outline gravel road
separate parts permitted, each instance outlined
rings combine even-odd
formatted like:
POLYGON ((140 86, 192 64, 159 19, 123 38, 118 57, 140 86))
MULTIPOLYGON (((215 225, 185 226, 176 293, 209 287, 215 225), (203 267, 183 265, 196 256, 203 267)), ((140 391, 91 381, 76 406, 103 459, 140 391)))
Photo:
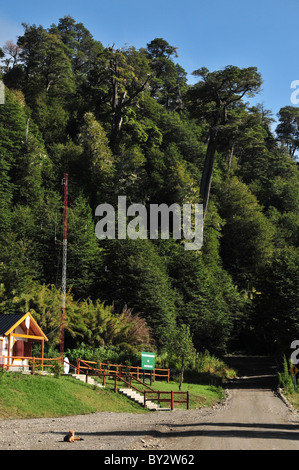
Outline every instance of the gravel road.
POLYGON ((287 406, 275 391, 272 366, 270 362, 266 363, 256 358, 242 358, 239 364, 242 376, 231 383, 228 388, 228 398, 224 403, 212 409, 205 409, 185 411, 158 411, 140 415, 124 413, 100 413, 59 418, 12 420, 0 420, 0 450, 101 450, 110 451, 125 450, 129 451, 140 450, 157 450, 161 451, 188 450, 299 450, 299 415, 287 406), (64 442, 63 437, 71 428, 84 440, 73 443, 64 442))

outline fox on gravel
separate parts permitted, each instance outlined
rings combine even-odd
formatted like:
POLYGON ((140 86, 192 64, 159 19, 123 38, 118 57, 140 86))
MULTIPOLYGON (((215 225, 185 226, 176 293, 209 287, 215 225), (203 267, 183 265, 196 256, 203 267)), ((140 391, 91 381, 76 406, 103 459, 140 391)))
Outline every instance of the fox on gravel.
POLYGON ((73 430, 69 430, 69 433, 64 437, 64 441, 69 442, 73 442, 83 440, 81 437, 75 437, 75 431, 73 430))

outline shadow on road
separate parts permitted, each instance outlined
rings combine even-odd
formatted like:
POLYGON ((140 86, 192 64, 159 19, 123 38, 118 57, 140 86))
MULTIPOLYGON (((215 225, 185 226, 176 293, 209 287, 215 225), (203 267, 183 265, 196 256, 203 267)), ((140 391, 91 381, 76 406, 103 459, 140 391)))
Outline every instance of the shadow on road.
MULTIPOLYGON (((114 436, 125 437, 149 437, 158 439, 177 438, 192 438, 201 436, 214 437, 246 438, 247 439, 268 439, 299 440, 299 436, 298 432, 299 426, 283 424, 279 425, 275 424, 255 424, 235 423, 203 422, 205 423, 171 424, 172 428, 185 427, 185 430, 182 429, 170 431, 159 431, 150 429, 142 430, 122 430, 104 431, 86 432, 78 430, 77 434, 84 437, 89 436, 96 436, 106 438, 114 436), (198 425, 202 429, 195 429, 198 425)), ((54 434, 64 434, 61 432, 51 432, 54 434)))
POLYGON ((277 375, 278 365, 276 360, 274 357, 256 356, 229 356, 225 358, 225 362, 232 368, 237 371, 237 378, 231 380, 227 383, 228 388, 248 388, 255 389, 253 388, 263 389, 276 390, 278 385, 278 379, 277 375))

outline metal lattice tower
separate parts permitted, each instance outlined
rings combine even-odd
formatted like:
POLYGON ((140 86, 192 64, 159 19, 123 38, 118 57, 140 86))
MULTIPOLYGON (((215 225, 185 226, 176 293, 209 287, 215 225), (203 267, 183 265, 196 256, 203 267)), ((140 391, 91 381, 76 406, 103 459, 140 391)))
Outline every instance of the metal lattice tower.
POLYGON ((64 201, 63 224, 63 241, 62 245, 63 249, 62 266, 62 285, 61 287, 62 301, 61 330, 60 352, 63 357, 64 351, 64 339, 65 319, 66 297, 66 281, 67 259, 67 228, 68 206, 68 174, 64 174, 64 178, 62 183, 64 186, 64 201))

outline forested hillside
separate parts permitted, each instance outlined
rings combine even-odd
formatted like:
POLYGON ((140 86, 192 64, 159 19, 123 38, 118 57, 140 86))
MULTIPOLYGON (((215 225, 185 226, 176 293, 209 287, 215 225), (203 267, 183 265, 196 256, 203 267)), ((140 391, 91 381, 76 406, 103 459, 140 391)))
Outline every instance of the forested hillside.
POLYGON ((0 106, 0 167, 1 177, 0 200, 0 313, 31 310, 54 346, 59 344, 61 267, 62 258, 61 241, 63 202, 62 176, 68 172, 69 182, 66 347, 123 345, 136 348, 153 347, 162 352, 178 325, 189 324, 195 349, 220 355, 228 351, 270 352, 289 348, 291 341, 299 338, 299 178, 296 150, 299 145, 299 109, 287 106, 281 110, 276 133, 272 131, 272 113, 261 106, 249 106, 247 99, 259 92, 263 80, 255 66, 245 69, 229 65, 221 71, 208 71, 202 63, 194 73, 198 83, 189 86, 186 71, 180 66, 177 48, 161 38, 155 38, 141 49, 130 46, 117 50, 94 39, 84 25, 67 15, 47 29, 42 26, 24 24, 24 32, 15 45, 9 37, 1 52, 1 77, 6 87, 5 104, 0 106), (118 195, 126 195, 128 203, 157 204, 205 203, 204 246, 198 251, 186 251, 181 240, 98 240, 95 234, 95 209, 99 204, 108 203, 116 207, 118 195))

